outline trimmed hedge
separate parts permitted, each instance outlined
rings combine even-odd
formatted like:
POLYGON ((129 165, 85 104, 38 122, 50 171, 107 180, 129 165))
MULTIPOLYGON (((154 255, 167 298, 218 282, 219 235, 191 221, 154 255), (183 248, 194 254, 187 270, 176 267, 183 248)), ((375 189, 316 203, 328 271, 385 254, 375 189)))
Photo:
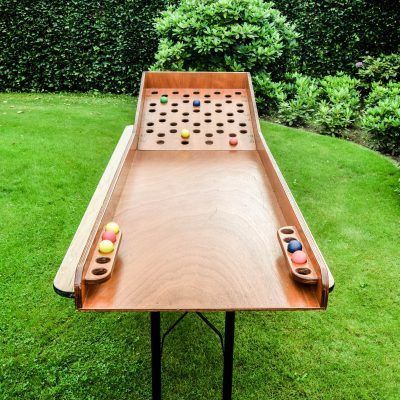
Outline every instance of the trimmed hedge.
POLYGON ((10 90, 21 91, 81 91, 96 90, 121 93, 133 92, 137 89, 142 71, 147 69, 153 62, 158 42, 153 26, 153 19, 172 1, 160 0, 105 0, 101 1, 89 0, 81 1, 39 0, 35 1, 17 0, 0 1, 0 91, 10 90))
POLYGON ((400 2, 392 0, 302 0, 274 0, 275 6, 285 14, 289 21, 295 23, 297 32, 301 35, 299 42, 299 71, 306 74, 320 77, 341 71, 354 72, 355 63, 362 60, 367 55, 377 56, 381 54, 396 53, 400 51, 400 2))

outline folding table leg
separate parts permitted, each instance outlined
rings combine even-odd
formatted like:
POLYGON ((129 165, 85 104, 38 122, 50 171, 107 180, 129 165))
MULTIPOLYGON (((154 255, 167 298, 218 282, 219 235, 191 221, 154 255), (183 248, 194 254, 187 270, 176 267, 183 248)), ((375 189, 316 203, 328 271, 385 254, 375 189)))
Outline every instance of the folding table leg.
POLYGON ((160 328, 160 312, 150 312, 151 326, 151 342, 152 364, 152 400, 161 400, 161 351, 160 328))
POLYGON ((226 312, 225 321, 225 330, 224 353, 224 360, 223 383, 223 400, 232 400, 232 386, 233 364, 234 338, 235 320, 235 312, 226 312))

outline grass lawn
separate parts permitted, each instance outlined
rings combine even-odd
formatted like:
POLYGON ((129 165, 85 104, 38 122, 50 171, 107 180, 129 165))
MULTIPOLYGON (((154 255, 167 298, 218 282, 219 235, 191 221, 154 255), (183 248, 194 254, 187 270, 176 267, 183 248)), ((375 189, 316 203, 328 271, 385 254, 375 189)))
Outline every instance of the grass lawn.
MULTIPOLYGON (((113 149, 125 125, 132 123, 135 105, 133 98, 122 96, 0 94, 0 255, 0 399, 150 399, 150 364, 149 319, 147 314, 76 313, 72 301, 57 296, 52 290, 52 280, 113 149)), ((398 399, 400 391, 400 263, 400 197, 394 190, 400 173, 390 160, 355 144, 263 122, 263 132, 335 276, 336 284, 327 312, 302 312, 238 313, 235 356, 234 399, 240 399, 398 399)), ((192 316, 185 320, 168 339, 163 361, 163 381, 164 399, 220 399, 222 361, 216 337, 196 318, 192 316)), ((213 314, 209 317, 222 328, 222 314, 213 314)), ((170 313, 163 320, 164 327, 177 317, 170 313)))

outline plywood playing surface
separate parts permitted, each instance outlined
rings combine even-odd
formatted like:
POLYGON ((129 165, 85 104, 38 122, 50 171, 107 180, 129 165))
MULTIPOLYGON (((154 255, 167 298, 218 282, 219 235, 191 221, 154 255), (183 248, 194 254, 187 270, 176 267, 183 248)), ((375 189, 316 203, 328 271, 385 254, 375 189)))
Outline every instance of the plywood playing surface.
POLYGON ((203 89, 153 88, 146 89, 143 110, 143 118, 140 126, 139 149, 144 150, 255 150, 255 143, 246 89, 203 89), (182 138, 181 133, 183 129, 189 130, 190 138, 182 138), (237 146, 231 146, 228 141, 232 138, 237 138, 238 142, 237 146), (161 96, 165 96, 169 99, 165 105, 160 102, 161 96), (200 106, 193 106, 193 100, 200 100, 200 106))
POLYGON ((172 152, 137 152, 132 162, 119 202, 112 219, 119 222, 123 235, 114 272, 111 278, 103 284, 89 286, 83 309, 112 310, 181 310, 282 309, 318 308, 319 304, 313 288, 302 286, 291 279, 275 231, 286 223, 257 152, 252 151, 236 152, 172 152))

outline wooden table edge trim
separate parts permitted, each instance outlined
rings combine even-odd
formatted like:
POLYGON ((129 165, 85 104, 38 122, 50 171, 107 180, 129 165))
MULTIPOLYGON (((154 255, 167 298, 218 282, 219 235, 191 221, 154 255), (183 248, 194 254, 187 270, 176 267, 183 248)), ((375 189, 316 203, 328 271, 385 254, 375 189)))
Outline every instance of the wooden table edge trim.
POLYGON ((127 125, 124 130, 101 178, 73 238, 53 281, 53 286, 56 293, 65 297, 74 297, 74 286, 76 271, 84 265, 92 242, 97 231, 96 223, 99 215, 106 206, 109 195, 109 191, 104 191, 104 187, 113 187, 109 184, 114 181, 117 176, 134 139, 135 133, 135 125, 127 125))

